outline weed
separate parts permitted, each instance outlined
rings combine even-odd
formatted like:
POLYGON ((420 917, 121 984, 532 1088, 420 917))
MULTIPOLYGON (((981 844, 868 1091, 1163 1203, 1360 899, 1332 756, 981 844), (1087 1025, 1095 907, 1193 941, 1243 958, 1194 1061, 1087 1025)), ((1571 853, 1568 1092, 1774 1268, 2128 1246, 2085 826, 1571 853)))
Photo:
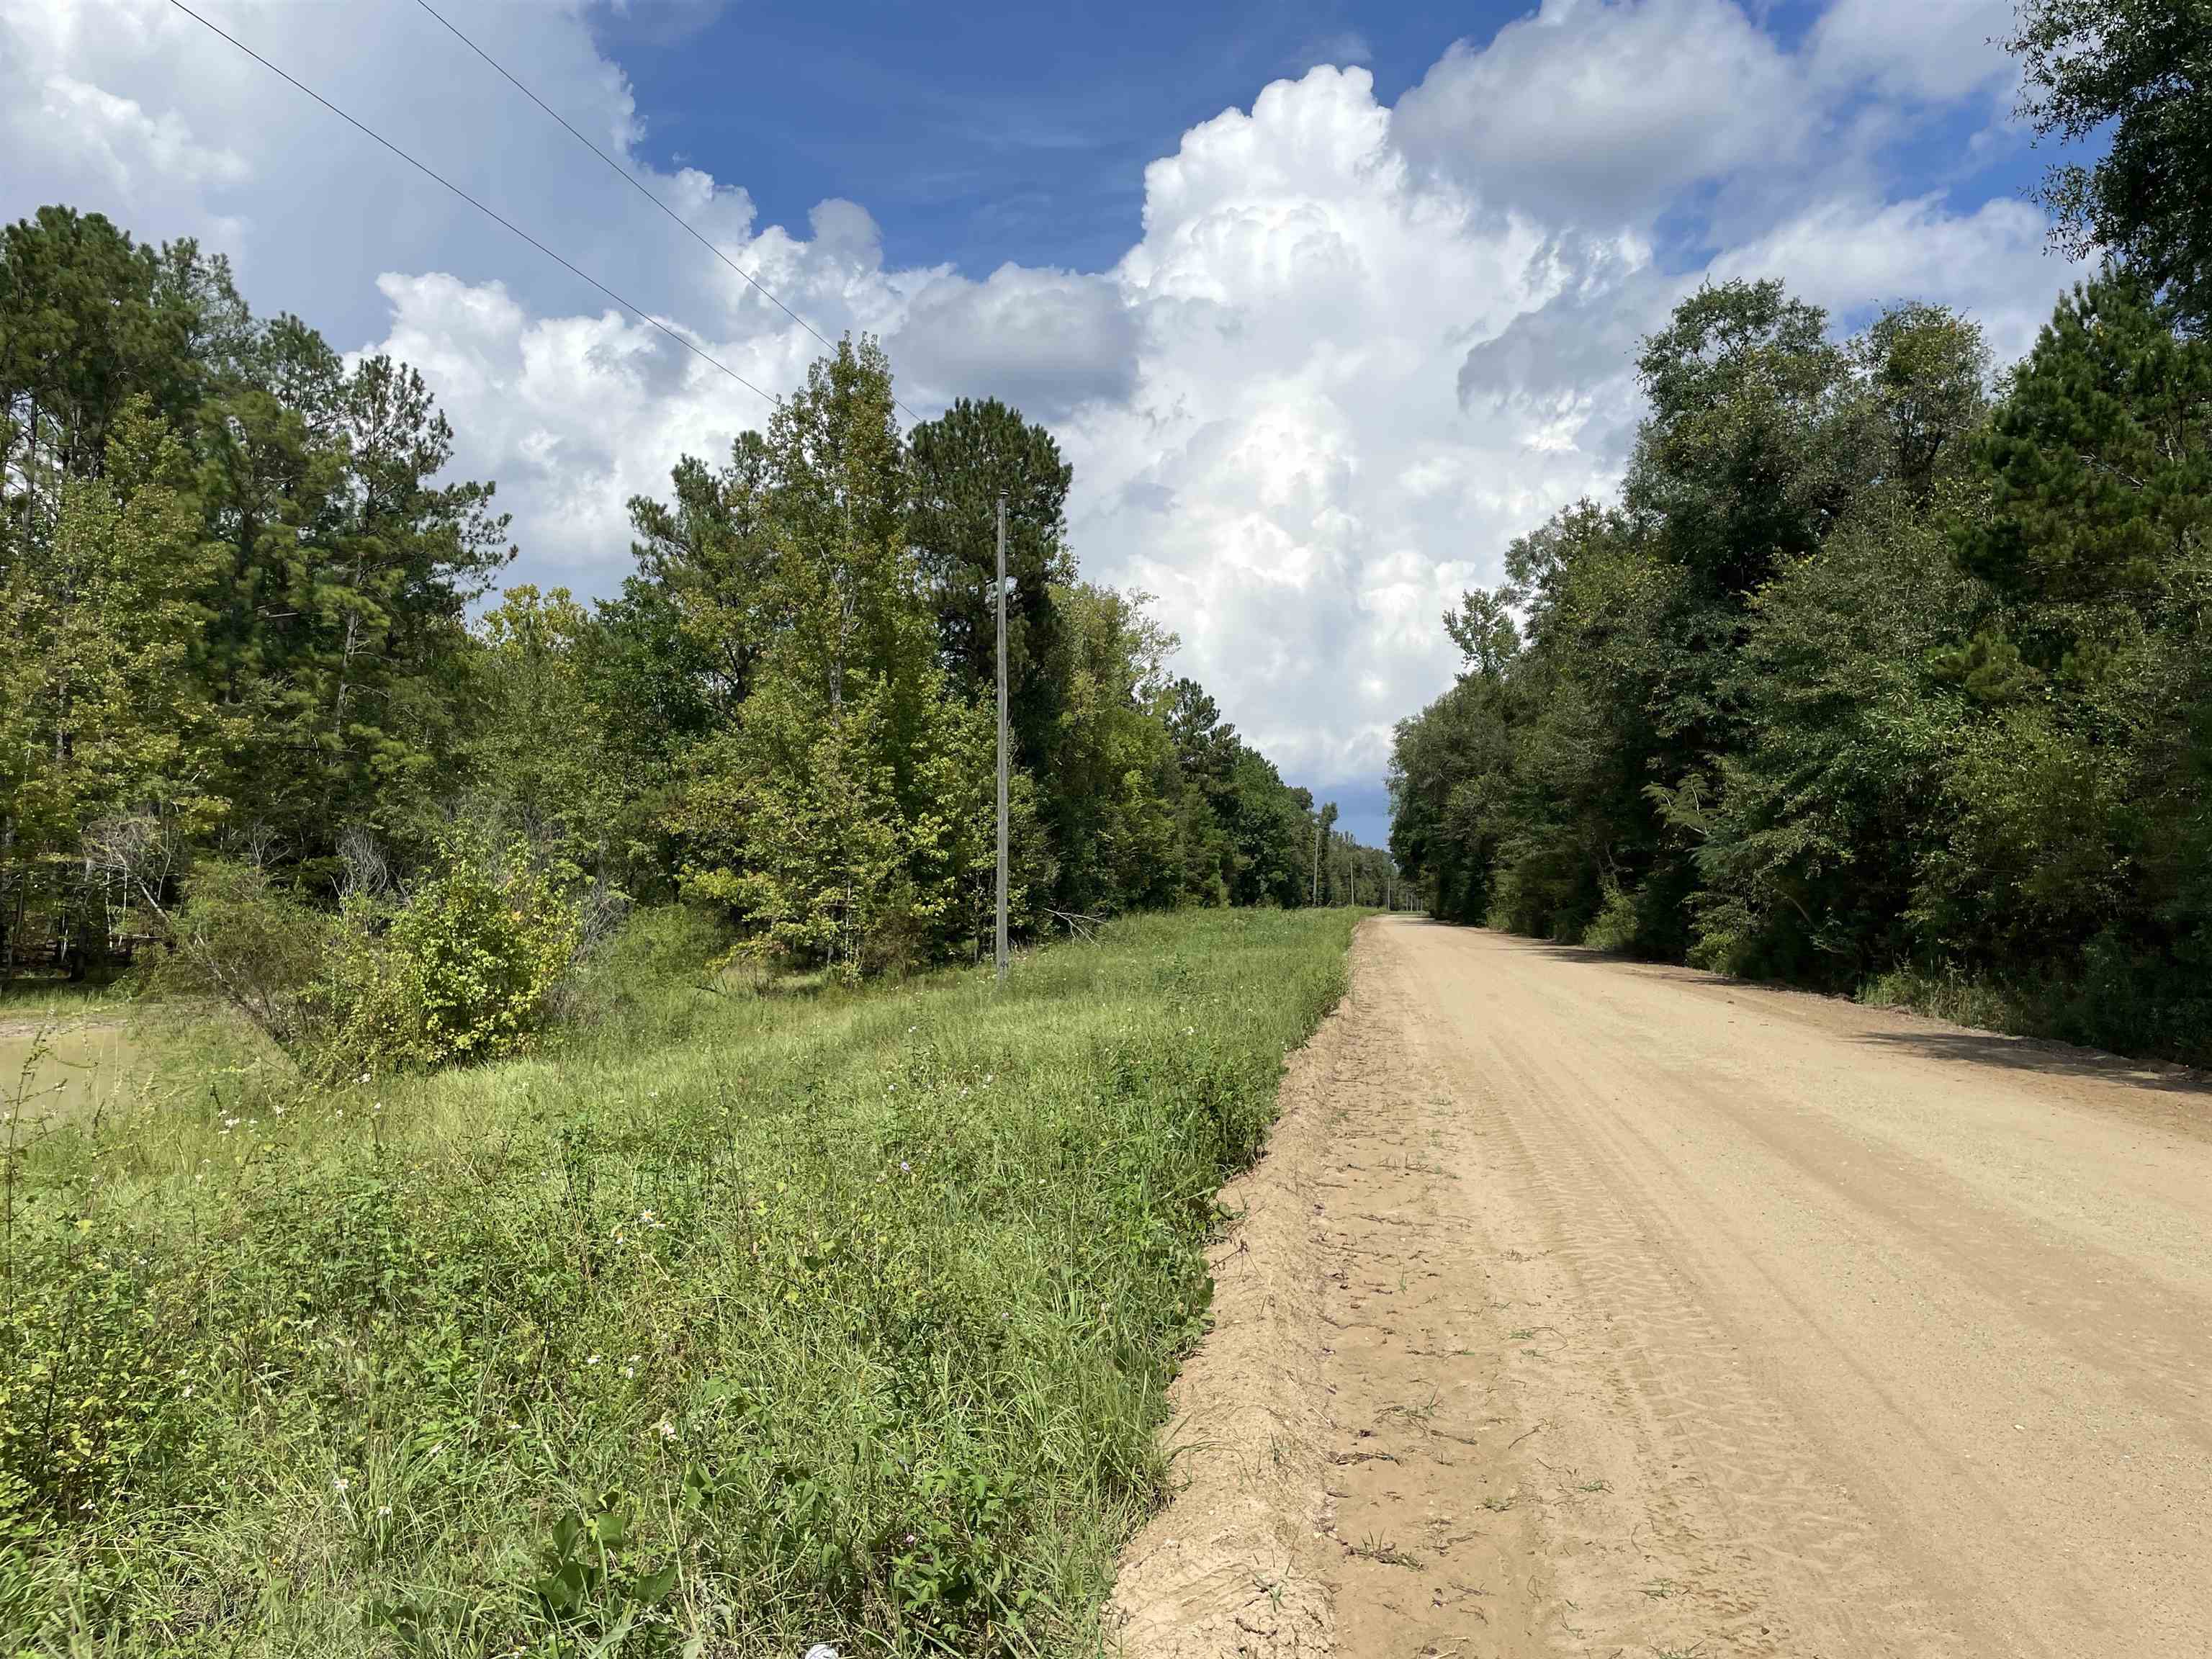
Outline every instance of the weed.
POLYGON ((1439 1409, 1441 1399, 1440 1392, 1433 1391, 1428 1400, 1419 1404, 1392 1404, 1383 1407, 1377 1414, 1379 1419, 1398 1418, 1407 1422, 1425 1425, 1432 1420, 1439 1409))
POLYGON ((1421 1558, 1387 1540, 1378 1540, 1370 1534, 1358 1545, 1346 1544, 1346 1553, 1358 1558, 1372 1560, 1379 1564, 1416 1569, 1424 1565, 1421 1558))
POLYGON ((866 992, 708 978, 697 931, 640 915, 580 991, 580 1021, 534 1054, 450 1072, 308 1088, 252 1034, 198 1012, 144 1032, 143 1076, 98 1115, 58 1120, 9 1156, 8 1316, 0 1329, 0 1627, 28 1650, 271 1659, 278 1655, 799 1652, 813 1642, 887 1656, 1090 1651, 1117 1546, 1165 1490, 1164 1385, 1207 1316, 1206 1244, 1220 1180, 1260 1146, 1284 1062, 1339 994, 1352 918, 1343 914, 1230 912, 1134 919, 1024 960, 1003 991, 984 973, 951 971, 866 992))

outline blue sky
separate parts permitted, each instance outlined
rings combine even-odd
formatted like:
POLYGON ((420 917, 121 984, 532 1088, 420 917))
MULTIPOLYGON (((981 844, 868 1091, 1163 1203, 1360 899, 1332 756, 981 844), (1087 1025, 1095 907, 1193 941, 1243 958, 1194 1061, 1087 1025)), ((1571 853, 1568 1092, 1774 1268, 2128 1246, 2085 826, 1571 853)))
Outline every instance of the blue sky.
MULTIPOLYGON (((772 0, 438 0, 440 9, 823 332, 868 331, 885 342, 908 404, 927 415, 957 395, 1002 395, 1050 426, 1077 468, 1070 526, 1087 575, 1145 592, 1227 714, 1294 778, 1340 800, 1353 832, 1379 841, 1390 726, 1448 685, 1456 665, 1437 619, 1466 586, 1497 580, 1505 545, 1571 501, 1613 488, 1638 418, 1634 343, 1700 280, 1778 276, 1848 329, 1898 299, 1953 303, 1982 322, 2001 361, 2023 350, 2068 277, 2026 192, 2042 161, 2010 118, 2009 0, 1543 0, 1540 6, 820 6, 772 0)), ((628 496, 660 489, 679 454, 718 455, 766 406, 402 167, 158 0, 0 0, 0 215, 58 200, 104 211, 148 239, 191 235, 229 257, 256 307, 300 313, 347 350, 389 350, 422 368, 457 428, 457 471, 496 479, 522 550, 517 578, 607 593, 629 568, 628 496)), ((773 392, 797 384, 817 344, 627 189, 407 0, 193 0, 231 31, 773 392)))
POLYGON ((1516 13, 1512 6, 1171 5, 981 4, 950 9, 879 4, 832 8, 782 3, 720 6, 646 4, 593 17, 594 35, 629 74, 648 120, 645 151, 663 166, 692 161, 745 182, 767 216, 798 222, 816 200, 841 194, 866 204, 884 228, 890 252, 915 264, 949 260, 977 275, 1007 261, 1095 270, 1113 264, 1138 235, 1144 167, 1195 124, 1249 100, 1259 87, 1323 63, 1368 65, 1386 102, 1415 82, 1453 39, 1489 33, 1516 13), (748 96, 727 95, 733 78, 749 86, 748 96))
MULTIPOLYGON (((1228 107, 1249 105, 1256 88, 1321 64, 1362 64, 1372 72, 1377 100, 1393 105, 1456 40, 1485 42, 1528 9, 1516 4, 977 5, 945 9, 878 3, 835 8, 795 3, 708 4, 665 0, 592 15, 593 37, 627 70, 646 121, 642 154, 664 168, 690 163, 744 183, 766 219, 796 224, 825 196, 864 203, 884 228, 886 252, 903 264, 951 263, 979 276, 1006 262, 1095 270, 1111 265, 1139 234, 1146 162, 1172 150, 1183 131, 1228 107)), ((2019 143, 1969 149, 1988 112, 1978 106, 1936 114, 1899 136, 1894 179, 1905 190, 1939 188, 1963 203, 2027 192, 2038 174, 2037 160, 2019 143)), ((1766 12, 1768 33, 1799 46, 1820 9, 1789 3, 1766 12)), ((1677 258, 1700 253, 1695 225, 1682 225, 1677 258)))

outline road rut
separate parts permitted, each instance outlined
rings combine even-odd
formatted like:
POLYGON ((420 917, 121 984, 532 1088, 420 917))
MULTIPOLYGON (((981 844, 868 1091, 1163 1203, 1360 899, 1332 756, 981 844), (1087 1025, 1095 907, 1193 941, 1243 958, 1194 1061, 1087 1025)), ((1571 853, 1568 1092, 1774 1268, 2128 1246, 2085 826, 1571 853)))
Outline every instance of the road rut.
POLYGON ((1134 1544, 1117 1597, 1133 1654, 2015 1656, 2212 1656, 2212 1093, 2198 1076, 1474 930, 1393 917, 1362 928, 1347 1001, 1293 1066, 1270 1154, 1233 1194, 1249 1218, 1218 1257, 1217 1328, 1176 1392, 1188 1490, 1134 1544))

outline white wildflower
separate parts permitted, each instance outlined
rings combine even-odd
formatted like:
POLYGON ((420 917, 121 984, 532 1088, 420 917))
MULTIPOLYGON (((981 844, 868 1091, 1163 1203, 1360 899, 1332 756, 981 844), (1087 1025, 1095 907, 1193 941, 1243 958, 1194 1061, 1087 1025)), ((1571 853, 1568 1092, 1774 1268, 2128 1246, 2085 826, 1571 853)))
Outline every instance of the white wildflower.
POLYGON ((332 1486, 335 1492, 340 1495, 346 1493, 349 1487, 349 1481, 346 1477, 339 1476, 333 1479, 332 1486))
POLYGON ((658 1425, 658 1431, 663 1440, 673 1438, 677 1431, 672 1421, 664 1418, 658 1425))

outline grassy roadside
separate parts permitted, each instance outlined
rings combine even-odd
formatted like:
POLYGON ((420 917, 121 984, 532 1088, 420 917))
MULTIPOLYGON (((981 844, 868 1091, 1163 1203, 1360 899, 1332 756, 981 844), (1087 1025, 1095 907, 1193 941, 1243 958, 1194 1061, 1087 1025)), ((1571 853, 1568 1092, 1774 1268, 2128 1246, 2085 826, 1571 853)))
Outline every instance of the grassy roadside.
POLYGON ((855 1653, 1070 1652, 1091 1649, 1115 1546, 1158 1494, 1163 1388, 1208 1297, 1201 1245, 1221 1176, 1252 1154, 1271 1113, 1282 1060, 1340 994, 1352 913, 1211 912, 1134 920, 1022 963, 1004 995, 969 972, 865 994, 708 995, 690 983, 688 942, 649 921, 600 970, 596 1019, 553 1054, 469 1072, 300 1098, 249 1053, 202 1054, 100 1118, 15 1143, 0 1352, 0 1622, 24 1650, 127 1655, 795 1653, 818 1641, 855 1653))
POLYGON ((2075 979, 2007 982, 1996 978, 1899 969, 1876 975, 1860 988, 1852 999, 1868 1006, 1898 1008, 1977 1029, 2099 1049, 2128 1056, 2198 1067, 2212 1066, 2212 994, 2181 994, 2116 968, 2111 958, 2093 957, 2087 971, 2075 979))

